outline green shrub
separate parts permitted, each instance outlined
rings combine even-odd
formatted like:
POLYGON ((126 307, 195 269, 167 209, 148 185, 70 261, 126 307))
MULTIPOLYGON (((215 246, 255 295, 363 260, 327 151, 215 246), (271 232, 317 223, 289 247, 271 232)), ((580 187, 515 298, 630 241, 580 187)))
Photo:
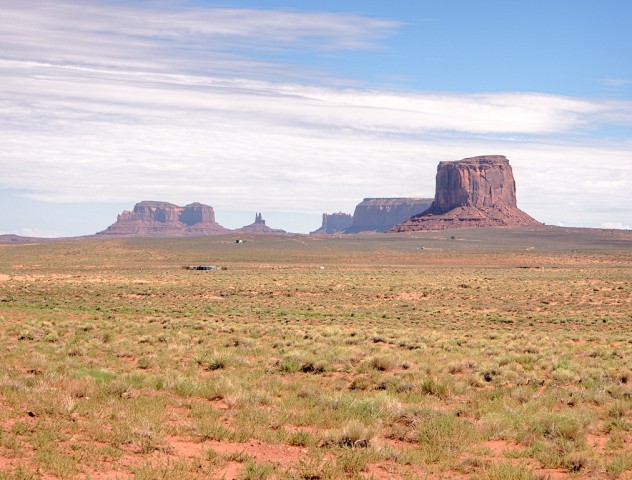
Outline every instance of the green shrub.
POLYGON ((439 398, 444 399, 448 397, 450 393, 450 387, 447 382, 428 377, 422 380, 420 384, 420 389, 422 393, 435 396, 439 398))
POLYGON ((336 463, 338 469, 348 475, 357 475, 361 472, 366 470, 368 462, 370 458, 370 452, 366 449, 348 449, 337 456, 336 463))
POLYGON ((334 445, 342 447, 363 448, 368 448, 376 434, 375 428, 365 426, 365 425, 358 421, 350 421, 340 430, 330 433, 328 437, 325 441, 325 445, 334 445))
POLYGON ((394 369, 397 364, 396 360, 391 356, 383 355, 379 355, 369 358, 368 363, 369 367, 375 370, 380 371, 389 371, 394 369))
POLYGON ((476 433, 472 425, 468 422, 454 415, 444 414, 433 414, 429 418, 423 419, 417 429, 417 438, 421 455, 423 459, 426 463, 432 463, 447 460, 453 457, 457 457, 476 437, 476 433))
POLYGON ((521 465, 517 465, 507 462, 499 462, 501 463, 492 464, 484 468, 479 472, 473 476, 473 480, 537 480, 539 477, 534 474, 531 470, 521 465))
POLYGON ((244 470, 240 476, 241 480, 263 480, 270 477, 274 472, 274 466, 269 464, 259 463, 255 462, 251 460, 247 462, 244 470))
POLYGON ((310 433, 305 431, 298 431, 292 433, 288 436, 287 443, 294 446, 303 446, 301 447, 309 446, 314 442, 310 433))
POLYGON ((619 453, 612 456, 610 460, 606 465, 606 471, 610 474, 615 475, 619 475, 624 472, 632 469, 632 456, 629 455, 629 453, 619 453))
POLYGON ((528 428, 530 432, 548 439, 562 439, 574 441, 579 441, 585 434, 585 430, 586 420, 581 418, 577 414, 567 413, 548 412, 536 416, 530 419, 528 428))
POLYGON ((206 369, 211 371, 215 370, 224 369, 228 367, 233 360, 232 355, 226 352, 222 352, 214 351, 208 358, 206 361, 206 369))

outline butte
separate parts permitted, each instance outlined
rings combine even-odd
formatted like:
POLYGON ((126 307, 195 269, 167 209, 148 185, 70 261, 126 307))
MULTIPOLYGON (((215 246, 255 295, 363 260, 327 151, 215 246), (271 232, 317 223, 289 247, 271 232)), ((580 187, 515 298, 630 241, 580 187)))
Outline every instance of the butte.
POLYGON ((390 229, 389 232, 404 232, 426 230, 440 230, 458 228, 483 227, 511 227, 540 225, 542 224, 517 207, 515 182, 512 170, 507 157, 499 155, 489 155, 468 158, 457 161, 441 161, 437 168, 435 196, 432 205, 425 211, 390 229))

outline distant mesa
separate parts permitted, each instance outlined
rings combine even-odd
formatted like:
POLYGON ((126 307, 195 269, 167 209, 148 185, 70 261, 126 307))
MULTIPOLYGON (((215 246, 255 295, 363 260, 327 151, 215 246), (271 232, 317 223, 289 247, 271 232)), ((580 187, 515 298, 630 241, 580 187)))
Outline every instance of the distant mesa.
POLYGON ((374 232, 384 232, 396 225, 428 209, 432 202, 432 198, 365 198, 361 203, 356 206, 353 216, 353 221, 351 226, 345 229, 345 233, 374 232))
POLYGON ((288 233, 281 229, 274 229, 266 225, 265 221, 262 217, 262 213, 256 213, 254 223, 248 225, 235 230, 235 232, 251 234, 264 234, 281 235, 285 235, 288 233))
POLYGON ((391 232, 400 232, 424 230, 437 230, 474 227, 504 227, 542 225, 540 223, 521 210, 517 208, 515 180, 507 157, 499 155, 490 155, 467 158, 457 161, 441 161, 437 168, 435 197, 429 209, 391 228, 391 232))
POLYGON ((340 212, 329 214, 323 212, 322 224, 320 228, 310 233, 312 235, 327 235, 339 233, 350 227, 353 222, 353 217, 351 214, 340 212))
POLYGON ((196 202, 182 207, 167 202, 151 201, 142 201, 134 206, 132 211, 125 210, 117 217, 117 221, 106 229, 96 234, 102 236, 193 236, 218 235, 231 232, 216 222, 213 207, 196 202))
POLYGON ((47 238, 29 237, 22 236, 13 234, 2 234, 0 237, 0 244, 19 244, 30 243, 47 242, 54 241, 54 239, 47 238))
POLYGON ((384 232, 396 225, 429 208, 433 200, 429 198, 412 198, 399 197, 395 198, 366 198, 356 206, 353 215, 340 212, 331 214, 324 213, 322 226, 317 230, 311 233, 312 235, 341 233, 346 234, 369 232, 384 232))

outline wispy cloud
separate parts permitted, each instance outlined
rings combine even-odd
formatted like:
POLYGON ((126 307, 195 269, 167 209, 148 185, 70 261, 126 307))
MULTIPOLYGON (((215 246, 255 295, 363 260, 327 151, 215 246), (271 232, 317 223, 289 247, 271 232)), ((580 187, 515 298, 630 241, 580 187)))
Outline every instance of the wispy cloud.
MULTIPOLYGON (((195 8, 160 10, 148 3, 129 6, 114 2, 63 2, 15 3, 0 7, 3 25, 0 36, 0 143, 2 147, 0 189, 19 189, 36 199, 61 202, 134 202, 141 199, 196 200, 227 208, 308 211, 350 210, 365 195, 433 195, 436 162, 484 153, 508 154, 516 173, 520 201, 528 212, 550 223, 585 221, 592 209, 607 210, 608 204, 623 201, 632 187, 632 142, 604 145, 589 136, 604 124, 632 126, 632 103, 585 99, 538 93, 457 94, 422 92, 396 92, 349 85, 343 88, 326 73, 298 70, 288 53, 298 48, 310 55, 325 50, 372 48, 397 29, 397 22, 354 15, 289 11, 195 8)), ((604 221, 602 213, 591 220, 596 226, 604 221)), ((628 215, 611 220, 632 222, 628 215)))
POLYGON ((155 71, 190 71, 220 74, 253 73, 274 75, 282 67, 274 61, 285 53, 299 50, 322 51, 375 48, 381 39, 392 34, 398 26, 398 22, 355 15, 281 10, 185 7, 182 3, 168 9, 164 3, 137 2, 128 5, 113 1, 95 2, 62 0, 58 2, 5 2, 1 9, 3 27, 0 31, 0 42, 3 46, 3 57, 16 60, 45 60, 55 65, 118 67, 155 71))
POLYGON ((632 80, 626 79, 607 77, 603 77, 598 80, 602 85, 613 88, 618 88, 626 86, 632 84, 632 80))

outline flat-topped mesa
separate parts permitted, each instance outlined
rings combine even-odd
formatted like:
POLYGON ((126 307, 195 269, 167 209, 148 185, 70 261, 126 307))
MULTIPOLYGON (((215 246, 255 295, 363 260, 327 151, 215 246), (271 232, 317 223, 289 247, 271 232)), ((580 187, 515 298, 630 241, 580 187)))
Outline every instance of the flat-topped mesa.
POLYGON ((132 211, 124 210, 117 218, 117 222, 121 221, 126 222, 138 221, 149 222, 171 223, 178 222, 182 208, 168 202, 148 201, 141 201, 135 205, 132 211))
POLYGON ((112 236, 175 236, 216 235, 230 232, 229 230, 216 223, 213 207, 196 202, 182 207, 167 202, 151 201, 142 201, 134 206, 132 211, 126 210, 119 214, 116 222, 103 231, 97 233, 97 235, 112 236))
POLYGON ((432 203, 432 199, 426 198, 365 198, 361 203, 357 205, 354 212, 352 225, 344 230, 344 233, 373 232, 384 232, 388 230, 392 227, 428 209, 432 203))
POLYGON ((480 227, 517 226, 539 225, 540 223, 516 207, 516 187, 512 169, 507 158, 501 155, 486 155, 463 159, 458 161, 441 161, 437 169, 435 197, 431 207, 426 211, 392 228, 391 231, 437 230, 452 228, 480 227))
POLYGON ((322 224, 320 228, 310 233, 310 235, 329 235, 339 233, 352 225, 353 217, 351 214, 340 212, 329 214, 323 212, 322 220, 322 224))

